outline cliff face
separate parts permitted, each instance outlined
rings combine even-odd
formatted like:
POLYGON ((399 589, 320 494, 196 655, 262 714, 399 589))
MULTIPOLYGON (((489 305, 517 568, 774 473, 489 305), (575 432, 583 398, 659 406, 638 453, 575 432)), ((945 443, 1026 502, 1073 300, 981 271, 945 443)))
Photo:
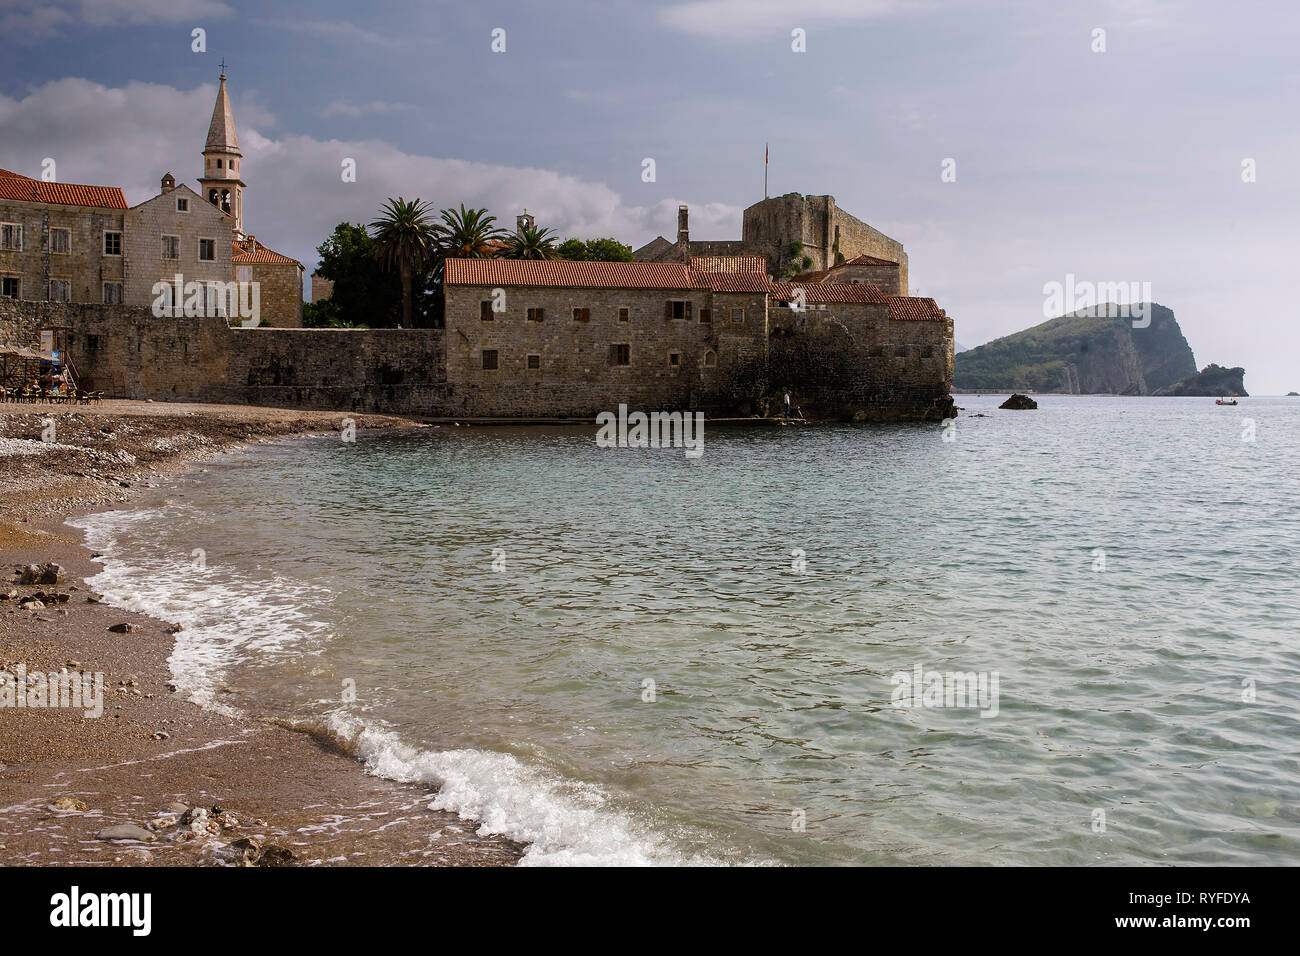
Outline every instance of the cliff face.
POLYGON ((1212 363, 1200 372, 1178 383, 1162 388, 1153 394, 1159 395, 1178 396, 1248 396, 1244 386, 1244 368, 1240 367, 1226 368, 1212 363))
POLYGON ((962 390, 1031 391, 1149 395, 1197 373, 1193 354, 1171 310, 1151 302, 1149 327, 1135 329, 1130 318, 1107 316, 1103 306, 1057 318, 956 355, 954 388, 962 390))

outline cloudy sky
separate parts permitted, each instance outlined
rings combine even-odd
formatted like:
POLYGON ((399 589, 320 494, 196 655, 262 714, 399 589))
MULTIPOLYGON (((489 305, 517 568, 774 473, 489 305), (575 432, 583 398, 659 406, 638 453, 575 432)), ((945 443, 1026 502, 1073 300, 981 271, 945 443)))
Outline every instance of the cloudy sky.
POLYGON ((1045 282, 1150 282, 1153 298, 1175 310, 1199 362, 1246 366, 1248 389, 1260 395, 1300 389, 1300 322, 1292 313, 1300 197, 1300 13, 1289 3, 1134 0, 757 0, 516 0, 512 2, 241 2, 229 0, 0 0, 0 165, 33 176, 53 157, 59 180, 122 186, 133 204, 154 194, 165 171, 194 184, 223 56, 245 160, 245 227, 274 248, 315 266, 315 247, 340 220, 369 221, 387 195, 487 206, 509 225, 524 206, 564 236, 614 235, 634 246, 675 230, 675 206, 690 203, 695 238, 739 238, 742 208, 763 197, 763 143, 771 145, 770 192, 832 193, 843 208, 906 243, 914 293, 935 296, 955 319, 959 343, 971 346, 1042 321, 1045 282), (346 158, 357 161, 357 182, 341 181, 346 158), (642 181, 643 159, 655 159, 655 182, 642 181), (194 52, 194 29, 206 30, 206 52, 194 52), (806 35, 806 51, 792 50, 795 29, 806 35), (491 49, 497 28, 504 30, 505 52, 491 49), (955 161, 955 182, 940 176, 948 159, 955 161))

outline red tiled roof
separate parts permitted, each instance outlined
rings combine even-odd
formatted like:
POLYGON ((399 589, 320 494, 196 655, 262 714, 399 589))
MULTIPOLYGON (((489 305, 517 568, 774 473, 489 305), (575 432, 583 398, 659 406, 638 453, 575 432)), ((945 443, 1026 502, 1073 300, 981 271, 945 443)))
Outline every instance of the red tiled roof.
POLYGON ((5 170, 0 170, 0 199, 68 205, 123 209, 128 207, 121 188, 50 182, 35 179, 5 170))
POLYGON ((887 296, 877 287, 870 284, 838 283, 824 284, 814 283, 805 285, 797 282, 770 283, 770 293, 773 299, 779 302, 794 301, 797 289, 803 289, 805 303, 867 303, 884 304, 887 296))
POLYGON ((690 267, 696 271, 715 273, 753 273, 766 274, 766 259, 762 256, 739 255, 690 256, 690 267))
POLYGON ((926 297, 888 296, 887 301, 891 320, 900 321, 943 321, 945 316, 942 310, 938 307, 933 298, 926 297))
POLYGON ((273 251, 261 243, 254 240, 247 240, 243 242, 232 240, 232 263, 237 264, 264 263, 289 263, 301 265, 298 261, 273 251))
POLYGON ((854 265, 888 265, 897 266, 898 262, 868 255, 862 254, 835 267, 854 265))
POLYGON ((598 262, 553 260, 465 259, 449 258, 445 262, 445 282, 449 285, 501 286, 536 286, 598 288, 647 288, 688 289, 696 286, 686 263, 615 262, 598 262))

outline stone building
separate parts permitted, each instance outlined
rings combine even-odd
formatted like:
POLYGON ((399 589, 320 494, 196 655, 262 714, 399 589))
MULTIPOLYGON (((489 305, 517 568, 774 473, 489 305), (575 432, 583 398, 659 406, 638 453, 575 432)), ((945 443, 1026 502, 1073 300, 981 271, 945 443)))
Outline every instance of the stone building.
POLYGON ((124 219, 128 206, 120 188, 49 182, 0 169, 0 295, 21 300, 123 303, 125 290, 124 219))
MULTIPOLYGON (((175 276, 204 285, 204 305, 213 309, 217 295, 206 283, 257 282, 260 287, 260 316, 262 325, 301 327, 303 265, 244 234, 242 159, 223 73, 204 148, 201 193, 177 183, 170 172, 162 177, 159 194, 129 209, 120 188, 49 182, 0 169, 0 295, 29 301, 153 305, 156 282, 174 283, 175 276)), ((162 303, 171 307, 174 295, 162 303)))
POLYGON ((814 196, 791 193, 766 199, 744 209, 741 240, 691 241, 689 234, 689 209, 685 206, 679 207, 677 242, 670 242, 661 236, 633 252, 633 260, 646 262, 687 261, 691 255, 756 255, 764 257, 769 275, 778 275, 788 263, 809 260, 805 271, 826 270, 863 255, 895 263, 898 267, 898 295, 908 292, 908 260, 902 244, 840 209, 831 195, 814 196), (792 250, 794 242, 801 244, 797 256, 792 250))

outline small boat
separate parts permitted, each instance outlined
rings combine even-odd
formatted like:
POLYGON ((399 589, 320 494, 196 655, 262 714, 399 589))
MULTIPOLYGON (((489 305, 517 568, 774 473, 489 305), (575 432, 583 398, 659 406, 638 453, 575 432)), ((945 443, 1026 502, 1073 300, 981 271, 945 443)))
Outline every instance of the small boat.
POLYGON ((1216 405, 1225 406, 1235 406, 1239 404, 1235 398, 1226 400, 1221 397, 1216 400, 1216 405))

